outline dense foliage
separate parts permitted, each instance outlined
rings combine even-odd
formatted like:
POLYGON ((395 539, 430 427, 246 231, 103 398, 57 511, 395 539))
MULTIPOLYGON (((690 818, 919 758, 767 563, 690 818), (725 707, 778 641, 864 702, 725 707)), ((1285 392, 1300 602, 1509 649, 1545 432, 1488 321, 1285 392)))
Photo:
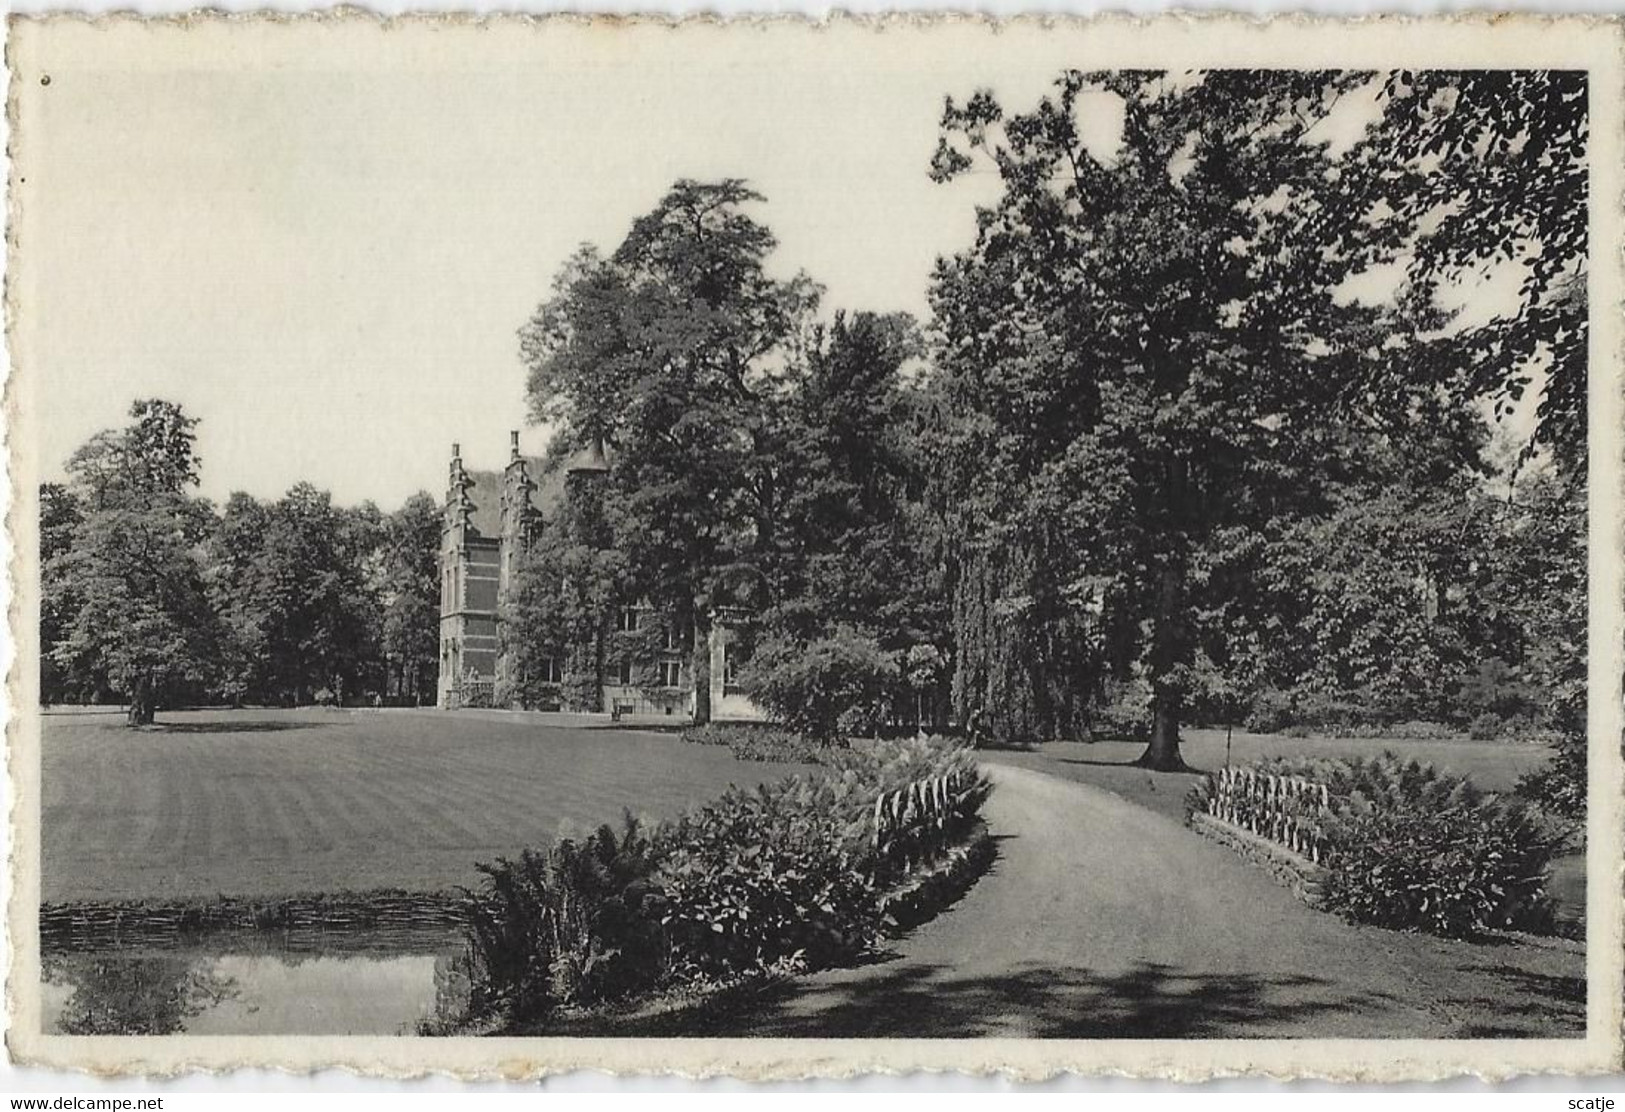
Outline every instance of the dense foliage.
POLYGON ((1144 763, 1176 768, 1181 721, 1238 714, 1261 687, 1374 688, 1377 699, 1439 699, 1456 681, 1472 627, 1439 616, 1473 598, 1462 575, 1493 547, 1481 518, 1487 403, 1501 410, 1539 388, 1541 465, 1577 479, 1584 344, 1585 107, 1582 75, 1229 71, 1065 73, 1034 108, 1011 114, 987 91, 947 104, 933 174, 946 181, 980 163, 998 172, 1003 194, 978 214, 976 244, 939 265, 931 291, 944 418, 931 471, 949 516, 956 580, 956 710, 997 737, 1064 737, 1107 677, 1148 683, 1152 726, 1144 763), (1466 293, 1494 266, 1526 281, 1486 322, 1462 310, 1466 293))
POLYGON ((478 962, 468 1006, 471 1014, 484 1015, 500 1009, 515 1015, 539 1018, 559 1002, 593 1003, 643 989, 664 975, 666 958, 660 927, 663 898, 653 879, 658 851, 646 832, 629 816, 619 831, 607 824, 580 842, 565 839, 545 850, 527 850, 517 859, 479 865, 487 883, 470 906, 468 933, 470 950, 478 962))
MULTIPOLYGON (((1284 758, 1266 760, 1252 767, 1261 774, 1302 778, 1328 788, 1330 807, 1315 817, 1324 846, 1327 905, 1354 920, 1391 928, 1421 930, 1450 937, 1473 937, 1495 929, 1547 930, 1551 911, 1545 889, 1547 867, 1566 841, 1566 832, 1523 802, 1479 791, 1468 780, 1389 754, 1374 759, 1284 758)), ((1188 800, 1188 810, 1205 810, 1207 794, 1215 790, 1212 773, 1188 800)))
POLYGON ((200 464, 193 451, 196 421, 171 402, 142 400, 131 408, 132 425, 96 435, 72 457, 68 485, 42 485, 42 701, 127 702, 132 726, 150 723, 159 705, 209 701, 283 704, 384 698, 415 703, 433 698, 438 652, 440 512, 428 494, 416 495, 397 513, 384 516, 374 506, 335 507, 329 495, 303 482, 272 503, 236 492, 219 511, 192 493, 200 464))
POLYGON ((629 820, 622 832, 606 827, 581 842, 570 841, 481 867, 488 879, 474 898, 468 938, 472 990, 469 1019, 514 1022, 541 1021, 561 1006, 583 1007, 632 998, 652 991, 723 983, 779 971, 822 967, 850 960, 876 944, 885 930, 882 897, 900 875, 875 839, 875 801, 923 781, 951 779, 962 785, 941 822, 914 825, 910 847, 916 867, 928 866, 962 842, 989 789, 965 748, 939 739, 877 743, 830 753, 828 767, 753 790, 736 789, 673 822, 646 830, 629 820))
POLYGON ((737 759, 760 762, 822 764, 832 751, 829 743, 815 740, 800 732, 770 722, 747 722, 712 723, 683 730, 683 741, 693 744, 721 746, 729 749, 737 759))
POLYGON ((896 662, 871 638, 845 627, 807 642, 779 635, 758 644, 742 683, 759 705, 792 729, 820 742, 831 743, 843 735, 873 735, 875 723, 883 719, 896 687, 896 662))
MULTIPOLYGON (((751 213, 764 200, 741 181, 704 182, 679 181, 610 254, 586 248, 568 263, 520 336, 532 414, 558 428, 559 454, 602 444, 609 471, 592 495, 591 522, 567 519, 544 535, 519 572, 508 644, 518 659, 558 658, 570 646, 601 645, 607 606, 642 601, 668 617, 689 639, 697 724, 710 719, 708 633, 716 611, 738 607, 759 617, 767 643, 844 649, 859 637, 914 665, 887 695, 925 721, 941 722, 943 668, 948 649, 932 530, 912 492, 921 484, 912 449, 920 402, 904 371, 920 345, 908 318, 862 313, 815 320, 820 291, 805 274, 776 280, 765 271, 775 238, 751 213)), ((827 736, 832 716, 820 707, 806 724, 827 736)))

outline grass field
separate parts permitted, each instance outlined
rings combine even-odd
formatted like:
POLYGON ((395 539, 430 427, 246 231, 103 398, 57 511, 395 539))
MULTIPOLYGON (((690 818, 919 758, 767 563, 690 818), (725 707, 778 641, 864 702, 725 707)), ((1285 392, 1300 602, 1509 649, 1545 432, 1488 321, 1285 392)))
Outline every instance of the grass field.
POLYGON ((155 729, 127 731, 119 714, 48 714, 43 717, 42 901, 202 900, 221 895, 256 897, 387 888, 437 892, 477 882, 474 863, 618 820, 624 808, 648 817, 667 818, 719 794, 731 783, 754 784, 786 775, 797 766, 738 762, 725 749, 684 744, 673 736, 604 728, 563 729, 538 716, 420 711, 256 710, 164 713, 155 729))

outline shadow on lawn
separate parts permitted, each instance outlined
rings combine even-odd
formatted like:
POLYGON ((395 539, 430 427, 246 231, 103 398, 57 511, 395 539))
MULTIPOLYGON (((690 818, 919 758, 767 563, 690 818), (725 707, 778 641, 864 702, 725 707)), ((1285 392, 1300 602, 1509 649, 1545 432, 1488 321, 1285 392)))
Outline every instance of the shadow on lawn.
POLYGON ((1309 1016, 1393 1001, 1380 993, 1350 997, 1321 979, 1303 976, 1267 977, 1184 973, 1168 965, 1146 962, 1120 974, 1098 974, 1085 969, 1024 968, 1002 976, 964 977, 945 965, 913 965, 887 972, 883 965, 853 982, 791 981, 706 1013, 667 1017, 666 1030, 639 1030, 640 1035, 779 1037, 897 1037, 942 1038, 987 1037, 1016 1034, 1036 1038, 1193 1038, 1234 1036, 1238 1030, 1288 1024, 1309 1016))
POLYGON ((289 720, 233 720, 203 722, 171 723, 160 721, 139 729, 144 733, 179 734, 217 734, 278 732, 349 725, 343 721, 317 722, 289 720))
POLYGON ((1473 997, 1452 1000, 1452 1004, 1480 1008, 1498 1017, 1498 1022, 1473 1024, 1463 1030, 1462 1037, 1480 1038, 1529 1037, 1531 1024, 1549 1030, 1566 1028, 1573 1037, 1583 1036, 1586 1025, 1586 983, 1583 977, 1552 975, 1520 969, 1510 965, 1474 966, 1471 971, 1487 973, 1508 985, 1511 991, 1493 998, 1473 997))
MULTIPOLYGON (((1118 768, 1153 773, 1158 772, 1132 761, 1090 760, 1079 758, 1058 757, 1054 759, 1060 764, 1090 767, 1118 768)), ((1175 771, 1174 775, 1205 775, 1208 770, 1188 765, 1185 769, 1175 771)))

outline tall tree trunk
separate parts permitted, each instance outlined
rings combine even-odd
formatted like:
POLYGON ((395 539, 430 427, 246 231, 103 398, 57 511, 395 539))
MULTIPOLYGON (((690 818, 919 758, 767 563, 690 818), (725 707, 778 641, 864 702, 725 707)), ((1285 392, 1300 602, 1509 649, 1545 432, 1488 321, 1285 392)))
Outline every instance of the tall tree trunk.
POLYGON ((1150 657, 1150 678, 1153 691, 1153 718, 1150 743, 1135 764, 1157 771, 1185 771, 1187 767, 1181 757, 1179 732, 1184 700, 1181 692, 1168 682, 1168 677, 1180 662, 1185 648, 1182 610, 1184 569, 1178 561, 1169 559, 1158 572, 1157 599, 1150 657))
POLYGON ((155 717, 155 702, 152 684, 147 681, 140 681, 135 686, 127 713, 127 726, 132 728, 152 724, 155 717))
POLYGON ((712 623, 709 611, 704 606, 695 606, 692 624, 692 648, 691 665, 695 695, 693 721, 694 725, 705 725, 711 721, 711 699, 710 636, 712 623))

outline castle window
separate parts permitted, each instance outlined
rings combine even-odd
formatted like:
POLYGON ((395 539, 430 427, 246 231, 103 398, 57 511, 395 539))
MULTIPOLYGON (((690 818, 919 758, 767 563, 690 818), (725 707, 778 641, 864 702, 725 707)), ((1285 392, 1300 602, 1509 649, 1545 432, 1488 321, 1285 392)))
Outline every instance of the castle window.
POLYGON ((542 683, 556 684, 561 682, 562 678, 561 671, 558 660, 552 657, 544 657, 539 662, 539 678, 542 683))
POLYGON ((617 618, 617 631, 622 632, 635 632, 639 625, 639 615, 635 607, 624 607, 619 612, 617 618))
POLYGON ((684 635, 685 631, 675 623, 667 624, 664 632, 663 647, 670 652, 687 648, 687 640, 684 635))
POLYGON ((681 686, 681 661, 663 660, 660 664, 660 686, 667 688, 677 688, 681 686))
POLYGON ((625 686, 630 686, 633 682, 633 665, 631 659, 624 659, 619 662, 617 679, 619 684, 625 686))

